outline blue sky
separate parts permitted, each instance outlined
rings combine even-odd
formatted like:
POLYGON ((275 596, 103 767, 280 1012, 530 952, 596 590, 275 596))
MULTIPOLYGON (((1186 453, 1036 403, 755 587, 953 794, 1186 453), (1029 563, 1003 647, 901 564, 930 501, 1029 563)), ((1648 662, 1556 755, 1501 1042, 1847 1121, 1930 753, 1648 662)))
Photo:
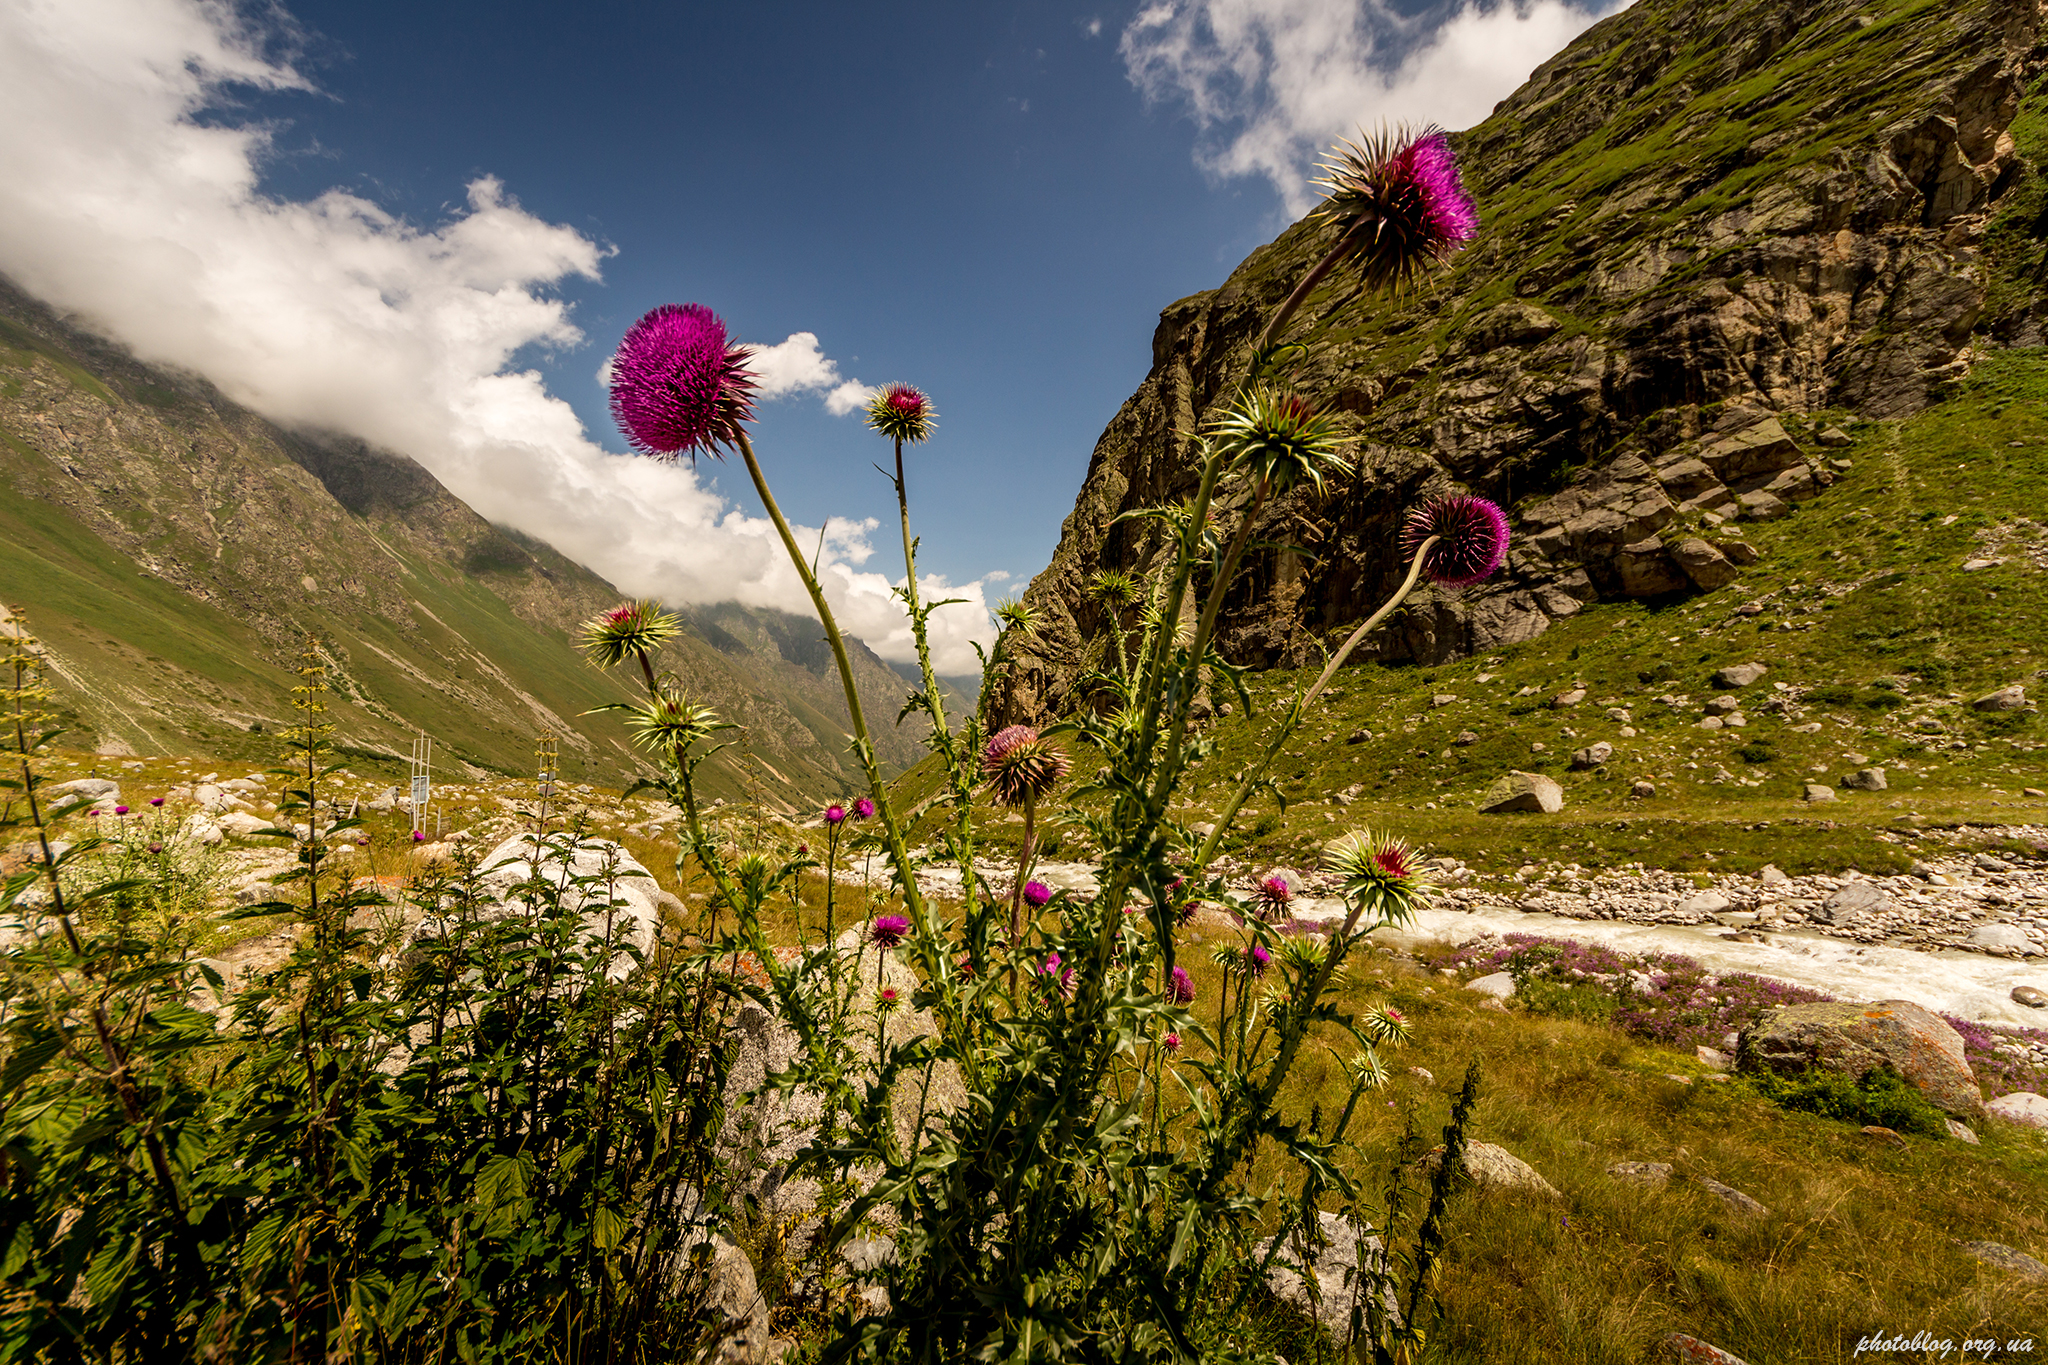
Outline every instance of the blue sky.
MULTIPOLYGON (((1117 57, 1120 12, 1066 5, 923 4, 892 7, 886 18, 847 4, 581 6, 572 25, 550 21, 547 5, 294 4, 292 9, 318 35, 305 64, 331 98, 294 93, 264 102, 294 120, 268 178, 275 191, 301 198, 340 183, 423 221, 439 217, 471 176, 495 174, 530 212, 614 247, 600 281, 565 281, 587 347, 538 359, 550 385, 607 445, 620 450, 594 371, 609 347, 643 310, 664 301, 707 303, 745 340, 772 342, 809 330, 846 377, 923 386, 940 410, 939 438, 916 458, 917 525, 927 566, 961 580, 1004 569, 1024 577, 1047 561, 1100 431, 1145 375, 1159 308, 1215 283, 1286 221, 1265 183, 1212 184, 1190 158, 1191 127, 1172 110, 1146 108, 1117 57)), ((815 525, 831 514, 892 518, 893 497, 871 466, 882 448, 853 415, 832 417, 808 394, 762 405, 758 445, 789 515, 815 525)), ((720 489, 754 507, 742 471, 718 471, 720 489)))
POLYGON ((889 658, 909 648, 887 588, 901 573, 889 486, 870 466, 885 450, 846 409, 847 384, 910 381, 933 395, 941 426, 911 472, 922 569, 971 600, 941 623, 943 666, 964 671, 993 599, 1019 589, 1048 559, 1100 431, 1145 375, 1158 310, 1213 285, 1311 203, 1304 184, 1327 139, 1384 118, 1468 126, 1594 17, 1565 1, 1397 8, 1378 0, 1152 0, 1152 4, 505 4, 311 0, 239 8, 196 0, 28 0, 0 11, 0 270, 157 360, 190 367, 280 421, 339 428, 411 453, 487 516, 544 536, 634 594, 803 607, 738 466, 664 468, 624 459, 596 373, 625 327, 658 302, 703 302, 718 311, 788 391, 762 407, 756 442, 791 519, 827 531, 828 581, 842 617, 889 658))

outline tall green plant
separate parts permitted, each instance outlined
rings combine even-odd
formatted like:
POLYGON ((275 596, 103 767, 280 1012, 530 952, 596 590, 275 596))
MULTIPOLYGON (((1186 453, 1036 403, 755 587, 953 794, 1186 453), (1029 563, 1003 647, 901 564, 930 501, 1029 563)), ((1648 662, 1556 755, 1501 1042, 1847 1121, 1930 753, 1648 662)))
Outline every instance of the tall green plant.
POLYGON ((322 661, 313 643, 302 660, 276 829, 298 854, 288 899, 247 908, 291 923, 295 946, 280 969, 239 984, 228 1012, 206 1013, 187 1003, 203 975, 216 992, 224 983, 172 944, 144 938, 118 904, 144 884, 89 879, 91 840, 64 851, 48 832, 36 757, 44 744, 34 649, 19 640, 8 661, 13 790, 43 854, 32 873, 8 879, 0 909, 42 931, 27 949, 0 955, 0 1361, 664 1361, 695 1356, 725 1326, 700 1309, 714 1230, 724 1224, 714 1157, 731 1046, 715 992, 723 980, 668 943, 645 955, 623 921, 626 867, 578 828, 532 836, 504 867, 466 862, 413 885, 402 907, 326 868, 328 846, 352 827, 331 805, 322 661), (410 925, 395 941, 382 933, 389 914, 410 925))
MULTIPOLYGON (((897 385, 877 398, 870 422, 895 441, 909 617, 919 654, 932 747, 945 774, 943 838, 964 872, 958 916, 927 899, 877 763, 841 634, 816 571, 782 514, 746 430, 752 403, 746 355, 708 308, 664 306, 636 323, 614 357, 613 408, 636 449, 663 457, 736 450, 815 608, 840 670, 855 757, 867 780, 905 914, 873 919, 868 938, 880 952, 902 943, 937 1031, 899 1046, 877 1032, 870 1057, 851 1049, 826 1000, 837 953, 778 960, 761 926, 770 893, 796 878, 738 878, 703 832, 692 785, 709 718, 665 747, 666 785, 688 817, 686 847, 736 914, 728 943, 761 961, 769 999, 798 1038, 799 1062, 779 1081, 819 1092, 826 1117, 802 1161, 822 1177, 862 1169, 875 1177, 832 1221, 819 1245, 837 1249, 882 1209, 896 1228, 888 1314, 840 1321, 828 1359, 993 1360, 1232 1358, 1230 1342, 1202 1338, 1204 1322, 1244 1300, 1257 1278, 1244 1272, 1255 1227, 1301 1217, 1319 1196, 1358 1197, 1344 1136, 1361 1094, 1384 1081, 1377 1048, 1398 1041, 1406 1024, 1390 1009, 1355 1018, 1333 1002, 1348 957, 1372 928, 1406 920, 1428 891, 1398 840, 1357 839, 1332 857, 1349 913, 1326 937, 1304 937, 1266 923, 1207 871, 1220 837, 1343 660, 1425 575, 1443 583, 1475 582, 1500 564, 1506 519, 1479 498, 1444 499, 1412 514, 1402 549, 1410 567, 1401 590, 1351 636, 1284 717, 1273 744, 1249 766, 1206 840, 1169 815, 1190 763, 1207 751, 1192 727, 1197 694, 1236 675, 1214 648, 1216 624, 1263 506, 1299 484, 1318 492, 1340 459, 1336 420, 1282 382, 1306 348, 1277 344, 1287 321, 1326 272, 1352 262, 1369 285, 1397 285, 1471 236, 1473 222, 1441 134, 1340 154, 1326 207, 1339 240, 1272 317, 1243 383, 1190 445, 1198 482, 1190 500, 1159 512, 1170 551, 1149 590, 1137 641, 1099 681, 1114 702, 1055 726, 1100 757, 1102 768, 1069 794, 1097 802, 1068 812, 1103 850, 1096 892, 1054 896, 1043 915, 1025 919, 1018 900, 1032 855, 1028 837, 1008 918, 994 912, 972 869, 972 797, 982 776, 999 800, 1033 809, 1065 775, 1047 735, 999 733, 980 750, 949 730, 927 647, 930 606, 920 605, 901 447, 929 406, 918 391, 897 385), (1214 1013, 1201 1005, 1176 957, 1175 930, 1197 896, 1235 908, 1247 927, 1214 1013), (1352 1048, 1352 1089, 1340 1121, 1328 1130, 1287 1113, 1281 1091, 1304 1049, 1341 1039, 1352 1048), (962 1101, 948 1113, 921 1111, 906 1140, 892 1102, 901 1081, 939 1068, 958 1076, 962 1101), (1292 1202, 1249 1182, 1258 1150, 1282 1152, 1297 1174, 1292 1202), (1248 509, 1226 543, 1212 532, 1212 509, 1233 482, 1248 509), (1027 775, 1013 763, 1019 752, 1041 760, 1027 775)), ((642 656, 644 733, 683 701, 642 656)), ((1383 1324, 1386 1342, 1414 1328, 1383 1324)))

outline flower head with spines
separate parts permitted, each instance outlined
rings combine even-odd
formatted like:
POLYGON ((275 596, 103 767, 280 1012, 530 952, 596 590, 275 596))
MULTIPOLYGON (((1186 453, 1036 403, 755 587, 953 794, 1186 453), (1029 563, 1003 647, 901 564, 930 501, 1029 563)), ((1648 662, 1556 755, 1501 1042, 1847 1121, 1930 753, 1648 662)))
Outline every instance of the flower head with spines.
POLYGON ((1433 125, 1411 137, 1403 130, 1385 130, 1338 142, 1321 168, 1325 174, 1316 181, 1327 193, 1315 216, 1339 228, 1339 250, 1370 289, 1398 289, 1412 281, 1426 267, 1445 262, 1477 234, 1477 211, 1463 186, 1448 137, 1433 125))
POLYGON ((1210 438, 1226 463, 1242 470, 1265 487, 1268 497, 1278 497, 1304 481, 1320 496, 1326 476, 1345 469, 1336 419, 1303 396, 1263 382, 1245 386, 1210 424, 1210 438))
POLYGON ((653 601, 631 599, 585 622, 581 628, 580 646, 592 662, 600 668, 609 668, 638 655, 654 656, 665 643, 681 634, 681 624, 676 616, 666 613, 653 601))
POLYGON ((1411 510, 1405 519, 1401 539, 1402 558, 1411 559, 1430 538, 1437 538, 1424 557, 1422 571, 1429 580, 1446 587, 1461 588, 1481 582, 1498 570, 1505 561, 1510 535, 1507 516, 1497 504, 1474 495, 1456 495, 1433 499, 1411 510))
POLYGON ((660 692, 629 714, 628 723, 636 743, 656 752, 669 753, 688 748, 726 727, 712 708, 695 702, 665 685, 660 692))
POLYGON ((982 755, 982 773, 997 804, 1014 807, 1037 801, 1068 774, 1070 760, 1064 751, 1044 738, 1032 726, 1016 725, 1003 729, 989 740, 982 755))
POLYGON ((711 309, 697 304, 665 304, 650 311, 628 330, 610 364, 610 401, 614 418, 632 448, 639 453, 669 459, 703 452, 718 457, 720 446, 737 448, 744 435, 744 424, 752 419, 755 379, 748 366, 748 348, 728 342, 726 326, 711 309))
POLYGON ((1436 888, 1421 874, 1418 860, 1405 842, 1391 836, 1377 836, 1367 830, 1343 836, 1327 848, 1323 869, 1341 878, 1340 896, 1357 910, 1361 922, 1369 927, 1380 924, 1399 925, 1411 921, 1416 910, 1428 901, 1436 888))
POLYGON ((867 410, 867 425, 885 437, 909 443, 920 443, 928 439, 935 424, 935 412, 928 397, 915 387, 905 384, 893 383, 883 387, 870 401, 867 410))

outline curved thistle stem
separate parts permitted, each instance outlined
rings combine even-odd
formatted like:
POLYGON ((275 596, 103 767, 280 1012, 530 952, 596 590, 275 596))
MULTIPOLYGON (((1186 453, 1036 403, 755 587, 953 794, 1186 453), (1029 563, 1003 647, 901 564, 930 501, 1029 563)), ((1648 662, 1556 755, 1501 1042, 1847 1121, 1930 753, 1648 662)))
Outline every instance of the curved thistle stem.
MULTIPOLYGON (((736 443, 758 495, 810 597, 834 656, 853 730, 853 748, 867 779, 906 904, 916 928, 916 939, 927 975, 934 986, 951 978, 952 958, 937 948, 936 928, 915 878, 914 865, 874 753, 844 640, 818 579, 808 563, 774 497, 749 439, 741 430, 735 433, 736 443)), ((972 1055, 965 1025, 950 990, 938 990, 938 1011, 965 1058, 972 1055)))
POLYGON ((1275 312, 1256 342, 1253 351, 1255 356, 1269 349, 1275 342, 1286 324, 1312 291, 1348 253, 1358 229, 1354 228, 1343 235, 1335 246, 1305 275, 1275 312))
POLYGON ((1294 703, 1267 749, 1244 775, 1195 858, 1196 873, 1205 869, 1215 856, 1221 838, 1254 787, 1336 673, 1359 643, 1404 601, 1418 583, 1425 556, 1437 545, 1439 537, 1427 537, 1416 550, 1401 587, 1371 616, 1357 627, 1330 658, 1312 686, 1294 703))

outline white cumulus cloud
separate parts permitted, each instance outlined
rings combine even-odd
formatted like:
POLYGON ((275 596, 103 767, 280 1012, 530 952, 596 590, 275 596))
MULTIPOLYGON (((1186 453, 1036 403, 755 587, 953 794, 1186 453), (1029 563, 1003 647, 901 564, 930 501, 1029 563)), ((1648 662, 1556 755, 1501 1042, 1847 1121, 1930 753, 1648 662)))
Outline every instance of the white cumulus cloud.
POLYGON ((1333 141, 1384 122, 1467 127, 1481 120, 1539 65, 1602 15, 1623 7, 1609 0, 1596 12, 1554 0, 1464 5, 1430 33, 1420 33, 1382 0, 1166 0, 1139 10, 1119 42, 1128 76, 1148 101, 1182 105, 1199 130, 1198 165, 1217 177, 1263 176, 1271 182, 1291 213, 1299 215, 1315 201, 1309 183, 1315 162, 1333 141))
MULTIPOLYGON (((464 206, 439 224, 414 224, 342 189, 298 202, 259 191, 271 130, 232 117, 236 89, 305 90, 311 86, 259 29, 222 0, 12 0, 0 6, 0 268, 31 292, 131 346, 142 358, 202 373, 235 399, 283 423, 342 431, 414 456, 482 515, 544 538, 628 591, 681 603, 727 600, 808 613, 808 601, 767 520, 747 516, 700 482, 693 467, 607 454, 534 370, 512 367, 527 346, 576 347, 584 338, 551 288, 571 277, 596 278, 609 249, 576 231, 529 214, 494 177, 471 181, 464 206)), ((824 578, 843 624, 888 658, 910 658, 903 612, 889 597, 890 577, 857 567, 870 557, 866 526, 836 522, 825 528, 824 578)), ((806 332, 759 351, 765 390, 824 393, 829 407, 854 388, 806 332)), ((940 667, 957 673, 974 666, 970 641, 991 637, 980 584, 934 584, 931 589, 970 600, 933 618, 940 667)))

